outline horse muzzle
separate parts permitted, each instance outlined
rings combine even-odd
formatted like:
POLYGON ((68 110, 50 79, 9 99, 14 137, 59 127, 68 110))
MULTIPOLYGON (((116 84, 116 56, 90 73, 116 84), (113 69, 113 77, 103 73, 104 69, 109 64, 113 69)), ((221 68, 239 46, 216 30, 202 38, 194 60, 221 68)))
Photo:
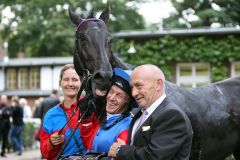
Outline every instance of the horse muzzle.
POLYGON ((107 93, 111 85, 111 78, 113 74, 112 75, 112 71, 102 72, 98 71, 100 72, 95 73, 92 78, 92 89, 94 97, 102 97, 106 96, 107 93))

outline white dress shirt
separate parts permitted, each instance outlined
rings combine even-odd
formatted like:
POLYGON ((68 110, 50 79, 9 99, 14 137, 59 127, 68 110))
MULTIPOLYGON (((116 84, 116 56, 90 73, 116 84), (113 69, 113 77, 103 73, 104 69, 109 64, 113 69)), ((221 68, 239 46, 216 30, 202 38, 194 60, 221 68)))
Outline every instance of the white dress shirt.
MULTIPOLYGON (((165 94, 163 95, 156 100, 151 106, 147 108, 145 112, 147 113, 145 114, 146 116, 144 121, 146 121, 146 120, 154 111, 163 101, 165 99, 166 95, 165 94)), ((134 136, 138 128, 139 129, 139 127, 138 127, 140 122, 141 116, 135 121, 132 131, 131 140, 131 146, 133 143, 134 136)), ((143 112, 144 112, 144 110, 140 110, 143 112)))

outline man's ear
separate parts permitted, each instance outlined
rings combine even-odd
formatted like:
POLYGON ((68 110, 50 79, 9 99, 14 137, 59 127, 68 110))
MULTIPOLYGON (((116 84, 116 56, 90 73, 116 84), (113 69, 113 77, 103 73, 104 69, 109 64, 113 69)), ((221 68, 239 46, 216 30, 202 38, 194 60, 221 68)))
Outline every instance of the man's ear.
POLYGON ((162 79, 157 79, 156 82, 156 87, 157 91, 161 91, 163 87, 164 84, 162 83, 164 83, 162 79))

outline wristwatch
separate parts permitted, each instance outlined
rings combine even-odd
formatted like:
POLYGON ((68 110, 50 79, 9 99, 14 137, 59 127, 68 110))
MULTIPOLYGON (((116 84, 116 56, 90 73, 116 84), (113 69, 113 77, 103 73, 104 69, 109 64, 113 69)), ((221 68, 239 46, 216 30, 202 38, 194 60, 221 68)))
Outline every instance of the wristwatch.
POLYGON ((120 149, 120 146, 118 146, 115 151, 116 155, 117 155, 120 149))

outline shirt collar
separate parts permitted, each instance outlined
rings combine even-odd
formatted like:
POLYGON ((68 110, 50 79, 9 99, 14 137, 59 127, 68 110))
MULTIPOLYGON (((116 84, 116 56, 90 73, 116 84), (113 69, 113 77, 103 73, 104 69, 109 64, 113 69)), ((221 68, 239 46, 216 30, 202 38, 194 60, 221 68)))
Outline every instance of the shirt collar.
POLYGON ((111 118, 112 117, 122 115, 120 114, 112 114, 107 112, 107 120, 111 118))
MULTIPOLYGON (((163 95, 156 100, 151 106, 146 109, 148 115, 151 115, 154 110, 162 103, 166 96, 166 94, 163 95)), ((142 112, 144 111, 143 109, 142 112)))
POLYGON ((60 105, 61 108, 65 111, 72 111, 77 107, 75 106, 77 105, 75 101, 73 104, 69 107, 71 108, 66 108, 64 107, 64 103, 63 101, 60 105))

